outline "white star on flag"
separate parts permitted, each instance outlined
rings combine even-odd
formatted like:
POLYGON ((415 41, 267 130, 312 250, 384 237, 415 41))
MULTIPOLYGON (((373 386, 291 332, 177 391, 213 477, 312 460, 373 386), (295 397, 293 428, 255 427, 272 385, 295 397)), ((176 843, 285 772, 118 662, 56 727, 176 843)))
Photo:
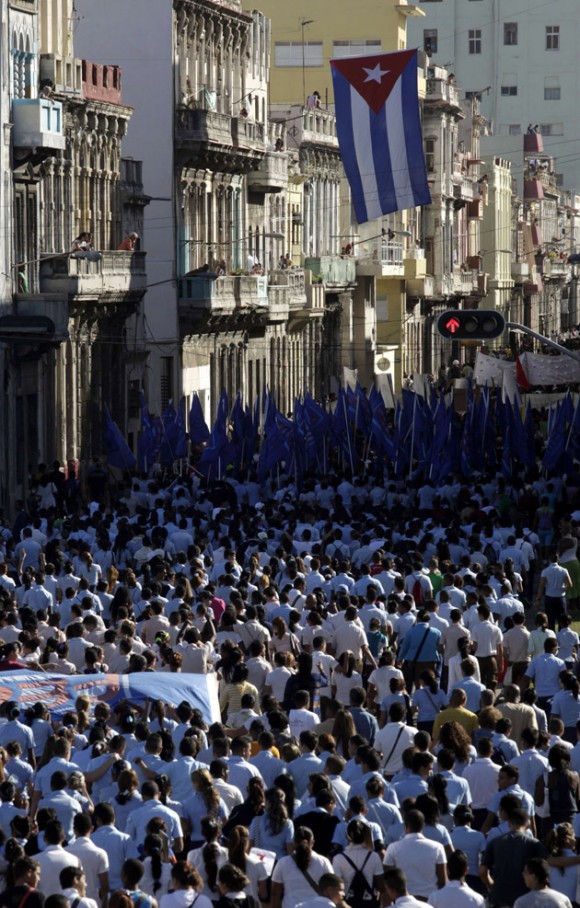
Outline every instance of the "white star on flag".
POLYGON ((369 68, 363 67, 363 70, 367 73, 367 77, 364 79, 365 83, 373 81, 377 82, 380 85, 384 75, 388 74, 389 70, 385 70, 383 71, 380 67, 380 63, 377 63, 373 69, 369 68))

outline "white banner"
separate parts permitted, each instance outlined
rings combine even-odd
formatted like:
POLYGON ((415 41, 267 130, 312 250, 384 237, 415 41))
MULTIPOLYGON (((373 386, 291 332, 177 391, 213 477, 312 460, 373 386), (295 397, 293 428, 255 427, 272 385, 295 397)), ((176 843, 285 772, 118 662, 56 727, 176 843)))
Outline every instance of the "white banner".
POLYGON ((542 385, 567 384, 580 382, 580 364, 568 356, 561 354, 552 356, 529 353, 525 353, 519 358, 531 385, 542 385))
POLYGON ((503 387, 503 374, 504 370, 511 371, 515 379, 516 367, 515 362, 500 359, 481 353, 479 350, 476 355, 473 377, 475 384, 503 387))

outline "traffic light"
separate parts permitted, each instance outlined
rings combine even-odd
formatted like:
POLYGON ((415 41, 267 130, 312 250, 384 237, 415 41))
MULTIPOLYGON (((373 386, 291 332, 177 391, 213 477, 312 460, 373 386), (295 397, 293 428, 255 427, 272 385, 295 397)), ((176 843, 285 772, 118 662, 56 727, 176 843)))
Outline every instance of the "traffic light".
POLYGON ((505 328, 505 319, 502 314, 494 310, 448 310, 439 317, 437 323, 438 332, 445 338, 460 339, 478 339, 487 340, 495 338, 502 334, 505 328))

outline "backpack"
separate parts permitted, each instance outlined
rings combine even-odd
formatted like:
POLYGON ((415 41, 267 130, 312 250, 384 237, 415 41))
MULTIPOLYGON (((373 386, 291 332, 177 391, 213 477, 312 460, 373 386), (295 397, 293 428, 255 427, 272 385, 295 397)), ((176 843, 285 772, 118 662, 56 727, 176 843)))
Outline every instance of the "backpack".
POLYGON ((415 602, 416 606, 420 606, 423 602, 424 594, 423 587, 419 578, 416 578, 413 584, 412 591, 412 595, 415 602))
POLYGON ((369 852, 360 868, 357 868, 353 861, 343 852, 342 856, 355 871, 347 893, 346 892, 345 899, 352 908, 372 908, 378 904, 374 894, 374 889, 367 881, 364 875, 364 869, 370 857, 371 852, 369 852))

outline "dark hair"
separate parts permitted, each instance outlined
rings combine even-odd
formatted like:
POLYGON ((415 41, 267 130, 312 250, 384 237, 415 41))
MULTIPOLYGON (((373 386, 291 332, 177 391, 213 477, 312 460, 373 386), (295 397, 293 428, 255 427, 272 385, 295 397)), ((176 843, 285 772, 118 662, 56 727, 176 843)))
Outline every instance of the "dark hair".
POLYGON ((207 885, 212 892, 216 892, 217 888, 216 883, 218 871, 218 865, 217 861, 219 852, 217 841, 219 835, 220 829, 218 822, 212 817, 207 816, 201 820, 201 831, 206 843, 202 851, 202 855, 206 877, 207 885))
POLYGON ((143 849, 144 854, 150 857, 151 861, 151 873, 153 880, 153 894, 155 894, 161 886, 162 862, 163 840, 160 835, 153 834, 149 834, 144 838, 143 849))
POLYGON ((307 870, 311 862, 312 853, 314 841, 314 836, 312 830, 304 826, 300 826, 295 829, 294 838, 295 847, 293 855, 296 864, 299 870, 303 872, 307 870))

